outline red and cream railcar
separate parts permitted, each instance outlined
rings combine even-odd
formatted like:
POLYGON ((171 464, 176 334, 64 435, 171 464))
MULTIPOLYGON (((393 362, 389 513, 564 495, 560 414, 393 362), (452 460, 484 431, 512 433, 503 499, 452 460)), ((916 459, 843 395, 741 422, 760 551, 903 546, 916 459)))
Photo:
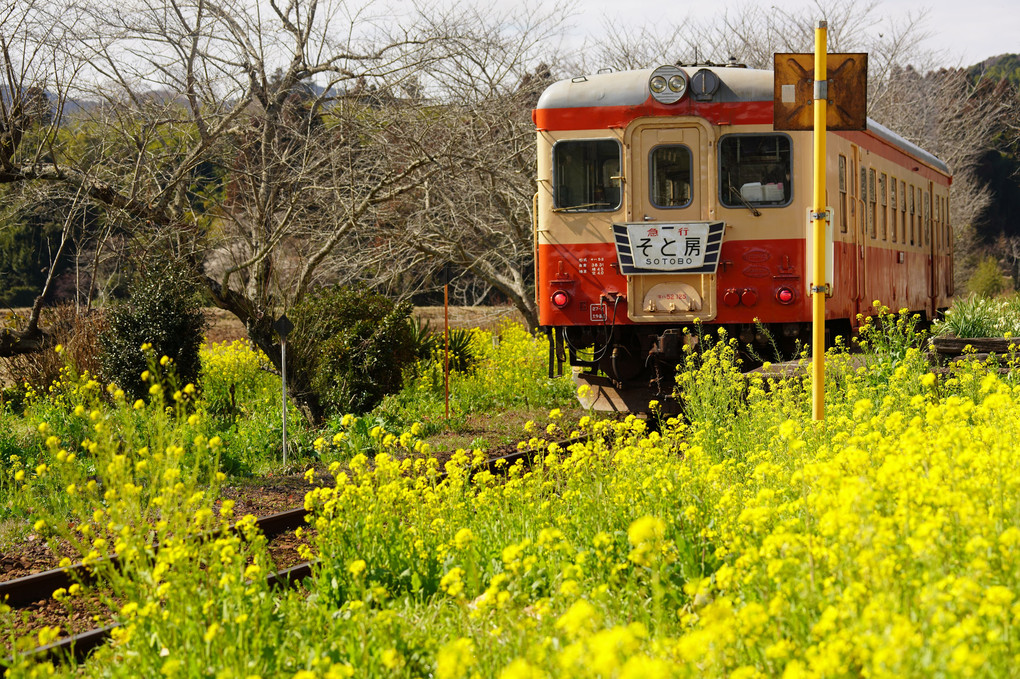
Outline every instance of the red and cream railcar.
MULTIPOLYGON (((533 113, 538 135, 538 188, 535 231, 537 296, 541 324, 549 329, 561 361, 568 355, 578 377, 611 399, 596 406, 641 409, 650 397, 665 398, 673 391, 673 375, 692 322, 699 319, 703 331, 721 327, 746 342, 763 341, 757 321, 780 343, 811 338, 810 270, 805 254, 812 194, 812 133, 773 130, 773 72, 739 67, 665 66, 656 69, 591 75, 555 83, 544 92, 533 113)), ((908 308, 929 318, 949 304, 953 291, 953 236, 948 220, 951 177, 945 163, 869 119, 866 132, 829 132, 827 140, 827 203, 831 208, 831 295, 826 304, 827 334, 850 332, 862 315, 875 313, 874 299, 893 309, 908 308)))

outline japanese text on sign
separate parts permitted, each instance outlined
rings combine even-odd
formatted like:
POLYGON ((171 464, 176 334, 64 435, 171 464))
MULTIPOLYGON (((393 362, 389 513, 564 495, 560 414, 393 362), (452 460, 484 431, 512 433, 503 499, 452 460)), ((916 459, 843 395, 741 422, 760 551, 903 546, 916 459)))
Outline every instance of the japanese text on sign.
POLYGON ((709 232, 709 224, 659 225, 634 224, 626 226, 633 256, 634 265, 641 268, 665 271, 673 271, 700 267, 704 264, 709 232))

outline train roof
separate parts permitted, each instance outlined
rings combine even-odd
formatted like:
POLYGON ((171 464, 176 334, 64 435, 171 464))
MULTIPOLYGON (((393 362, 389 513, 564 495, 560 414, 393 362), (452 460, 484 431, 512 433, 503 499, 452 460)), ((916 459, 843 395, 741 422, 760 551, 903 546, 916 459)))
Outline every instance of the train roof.
MULTIPOLYGON (((642 69, 580 76, 555 82, 544 91, 536 106, 536 111, 547 109, 572 109, 606 107, 640 107, 648 103, 651 97, 648 81, 654 69, 642 69)), ((702 69, 713 72, 719 79, 719 87, 710 100, 714 103, 730 104, 745 102, 772 102, 774 97, 774 71, 730 66, 682 66, 689 78, 702 69)), ((886 141, 942 173, 950 174, 948 166, 937 157, 868 117, 867 131, 886 141)))

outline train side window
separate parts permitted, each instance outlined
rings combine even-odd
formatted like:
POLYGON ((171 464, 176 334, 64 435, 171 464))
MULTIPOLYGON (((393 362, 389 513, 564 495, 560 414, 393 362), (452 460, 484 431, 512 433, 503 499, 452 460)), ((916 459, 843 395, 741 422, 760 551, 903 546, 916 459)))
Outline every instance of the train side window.
POLYGON ((688 147, 681 145, 670 145, 655 147, 650 154, 651 172, 651 203, 657 207, 664 208, 678 208, 688 206, 692 200, 691 180, 692 166, 692 154, 688 147))
POLYGON ((857 164, 855 160, 851 160, 851 164, 848 170, 849 206, 849 225, 856 233, 857 223, 857 207, 856 170, 857 164))
POLYGON ((900 200, 901 222, 901 242, 905 245, 907 241, 907 189, 905 181, 900 181, 900 200))
POLYGON ((720 203, 726 207, 743 207, 752 206, 779 207, 789 204, 792 196, 792 163, 791 140, 786 134, 753 134, 749 135, 726 135, 719 140, 720 172, 720 203))
POLYGON ((954 245, 950 217, 950 209, 948 197, 943 197, 943 202, 945 218, 944 223, 946 237, 945 242, 948 250, 952 250, 954 245))
POLYGON ((868 223, 870 236, 872 240, 877 239, 877 201, 876 178, 876 170, 868 168, 868 223))
POLYGON ((911 186, 909 190, 910 197, 909 198, 910 228, 910 244, 914 246, 915 242, 915 187, 911 186))
POLYGON ((937 243, 940 248, 945 246, 946 243, 944 226, 947 218, 945 214, 941 196, 936 196, 934 201, 937 214, 937 243))
POLYGON ((888 195, 887 191, 888 181, 888 177, 886 173, 882 173, 879 177, 880 220, 881 226, 881 237, 883 241, 889 240, 888 217, 888 195))
POLYGON ((922 246, 924 245, 924 223, 926 220, 927 212, 924 208, 924 200, 922 191, 919 186, 917 189, 917 245, 922 246))
POLYGON ((840 201, 839 207, 840 209, 840 231, 847 234, 848 228, 847 201, 847 183, 846 179, 847 167, 846 168, 847 160, 845 155, 838 155, 838 177, 840 201))
POLYGON ((922 199, 923 213, 923 223, 924 245, 926 246, 930 245, 931 235, 931 220, 929 196, 928 192, 924 190, 922 199))
POLYGON ((553 148, 554 164, 554 186, 555 208, 564 211, 612 211, 618 209, 621 203, 621 146, 616 140, 606 139, 591 140, 570 140, 558 142, 553 148))
POLYGON ((897 179, 892 177, 889 185, 890 199, 891 223, 891 238, 892 242, 897 242, 898 228, 897 190, 897 179))
POLYGON ((943 205, 943 225, 945 233, 945 238, 944 243, 948 249, 952 249, 952 241, 950 221, 948 197, 943 196, 941 200, 943 205))

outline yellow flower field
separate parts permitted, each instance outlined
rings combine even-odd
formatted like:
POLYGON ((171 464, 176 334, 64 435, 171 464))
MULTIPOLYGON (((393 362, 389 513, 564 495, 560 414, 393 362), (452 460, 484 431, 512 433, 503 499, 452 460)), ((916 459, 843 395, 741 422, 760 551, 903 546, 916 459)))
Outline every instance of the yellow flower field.
MULTIPOLYGON (((615 421, 587 415, 574 425, 552 417, 552 433, 534 428, 520 447, 535 452, 533 466, 514 465, 499 476, 480 469, 482 451, 461 451, 443 466, 420 450, 418 429, 380 438, 381 453, 329 467, 335 483, 311 489, 305 500, 315 532, 307 556, 320 562, 305 590, 273 592, 259 576, 267 568, 264 542, 228 536, 204 543, 167 541, 174 548, 146 554, 128 518, 153 509, 134 497, 164 498, 160 516, 180 533, 189 522, 207 527, 230 517, 214 514, 180 454, 183 475, 148 491, 121 491, 109 504, 137 513, 96 518, 83 550, 117 535, 132 558, 124 576, 114 576, 123 631, 79 669, 14 662, 10 677, 58 673, 105 676, 548 678, 559 677, 1008 677, 1020 663, 1020 455, 1020 388, 1010 374, 979 363, 965 363, 936 376, 918 350, 888 345, 864 363, 838 351, 829 356, 827 419, 812 422, 808 381, 740 377, 732 345, 723 342, 702 356, 689 358, 681 379, 686 417, 664 420, 656 431, 634 416, 615 421)), ((111 458, 110 474, 142 461, 131 453, 123 463, 111 458)), ((162 456, 160 474, 167 479, 170 456, 162 456)))

